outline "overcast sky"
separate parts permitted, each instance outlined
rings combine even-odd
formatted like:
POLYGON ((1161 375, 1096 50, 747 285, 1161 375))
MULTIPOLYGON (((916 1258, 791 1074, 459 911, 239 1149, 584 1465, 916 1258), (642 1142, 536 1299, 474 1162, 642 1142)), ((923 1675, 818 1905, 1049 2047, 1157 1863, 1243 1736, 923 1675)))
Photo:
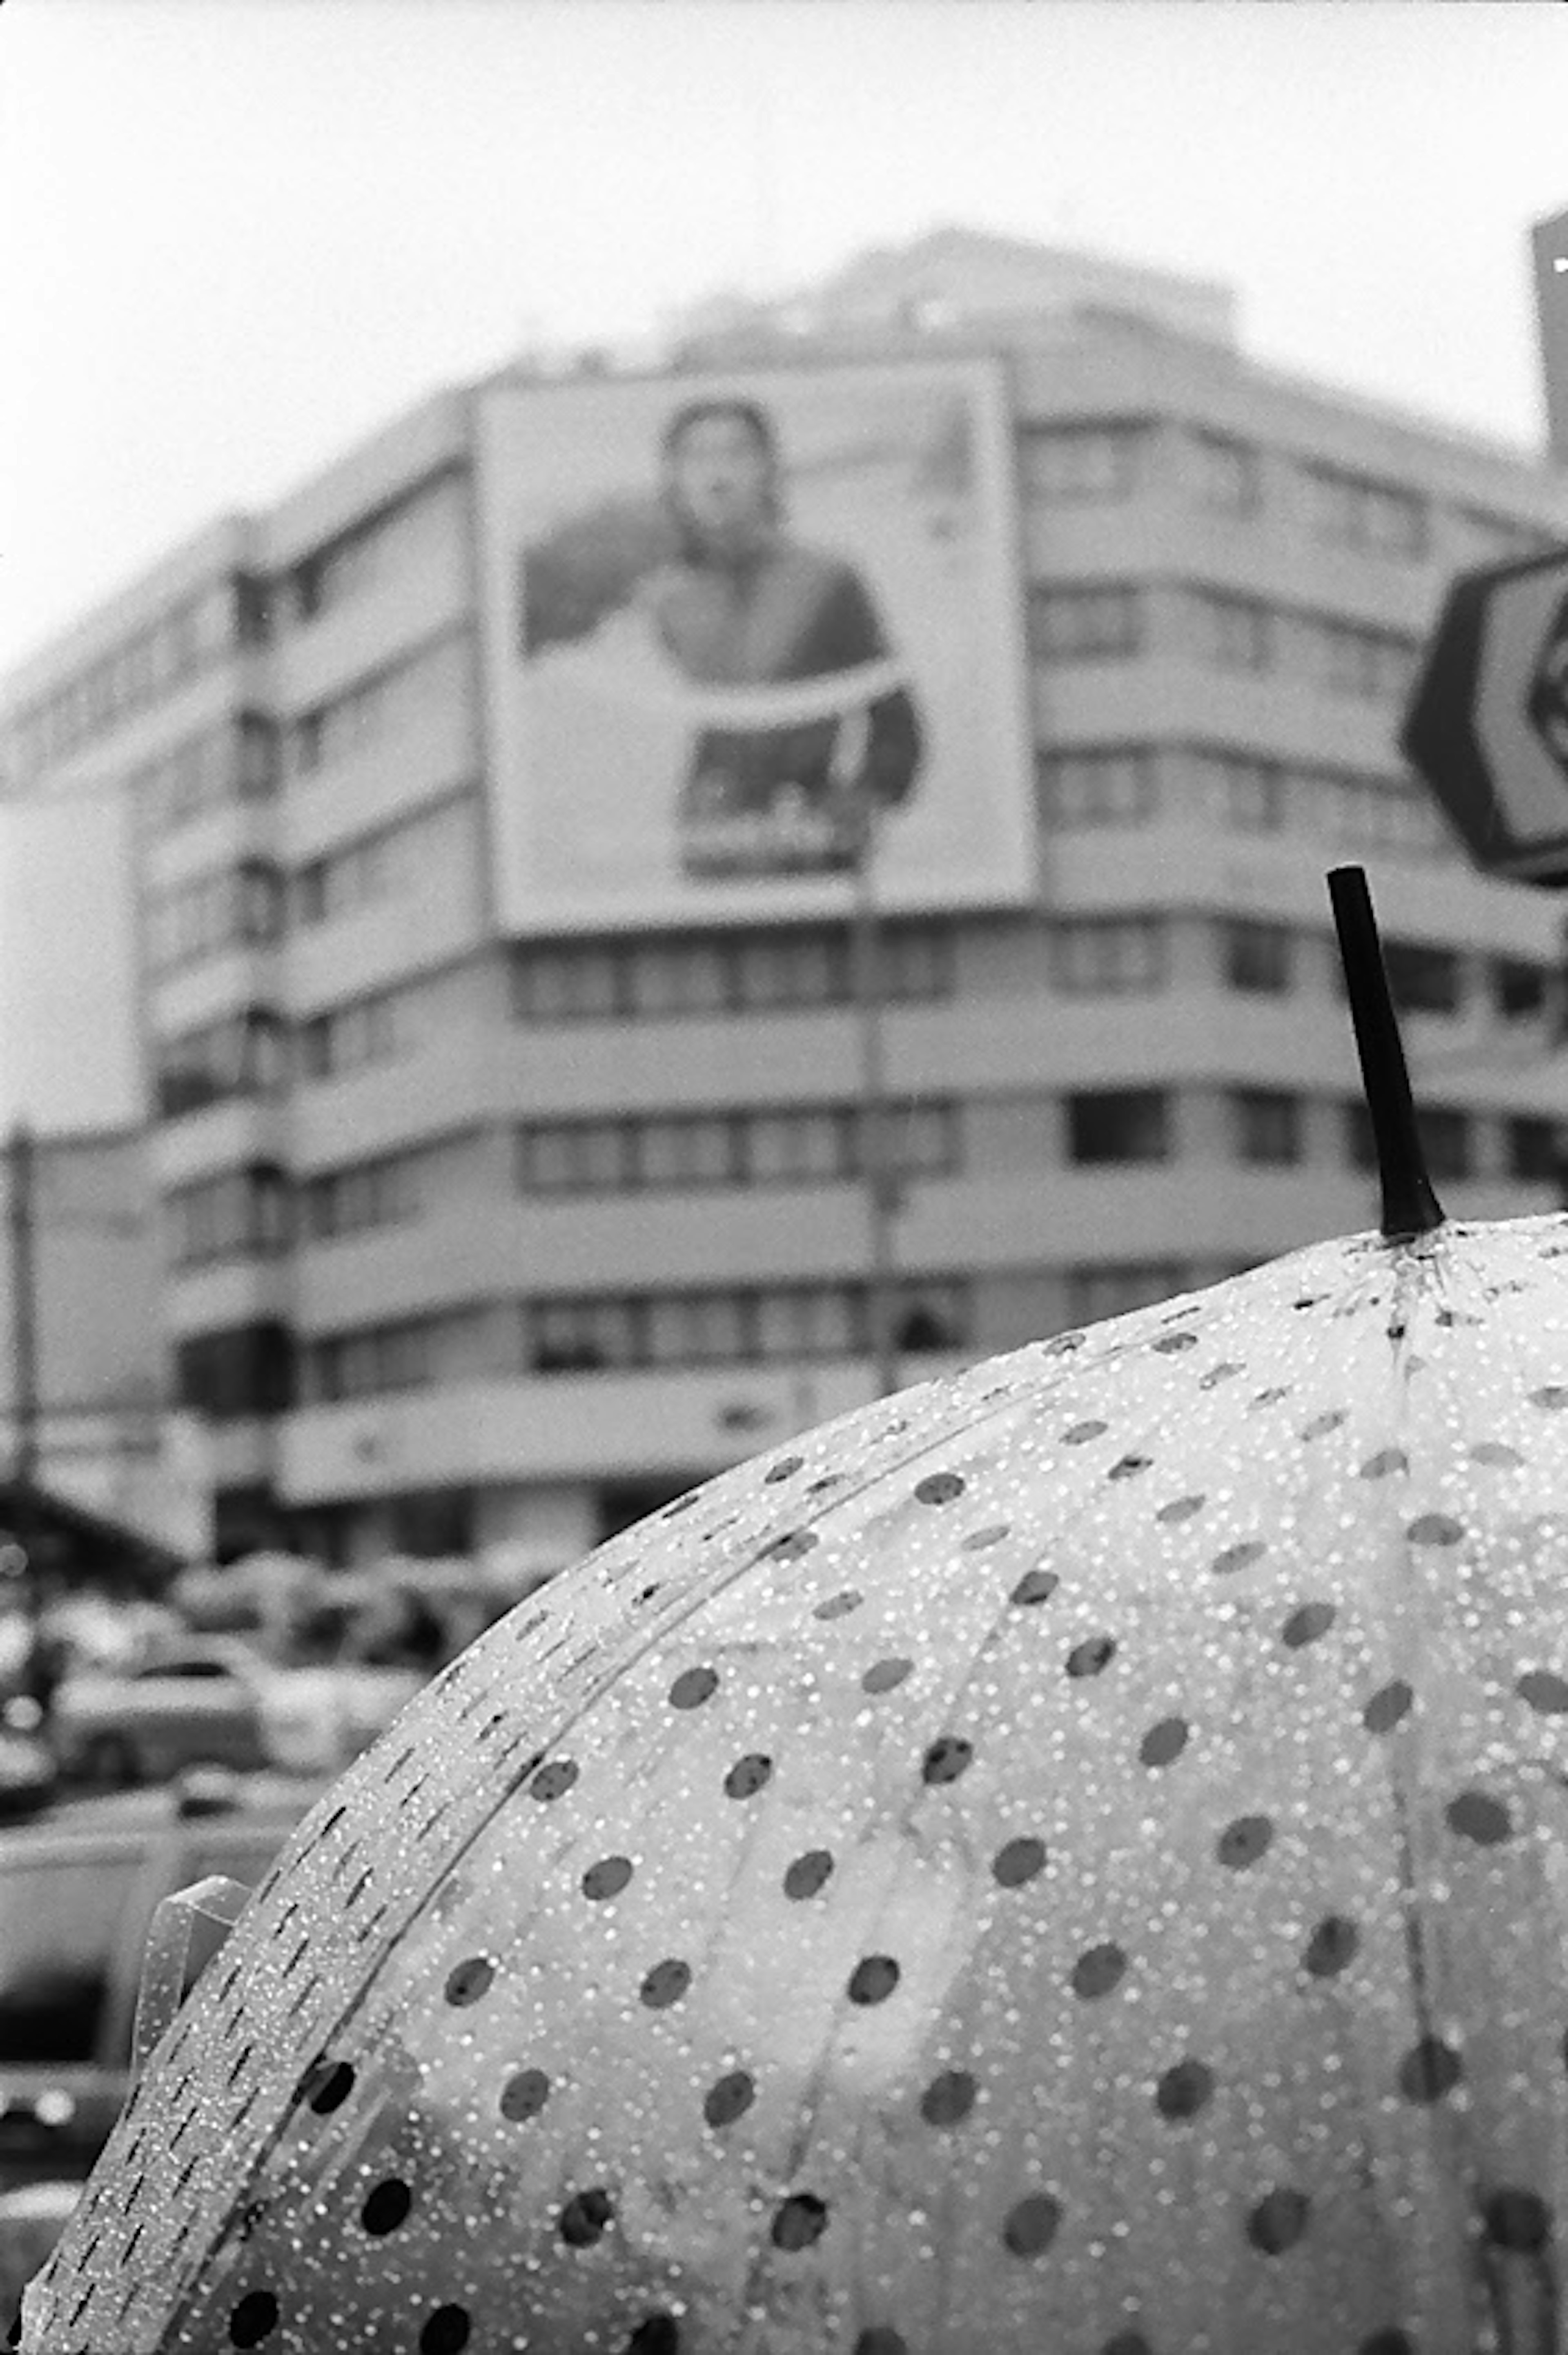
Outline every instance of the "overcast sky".
POLYGON ((1223 278, 1241 290, 1243 340, 1253 353, 1527 443, 1541 432, 1527 253, 1529 221, 1568 202, 1568 9, 1544 0, 6 0, 0 11, 0 670, 214 514, 268 501, 428 389, 496 364, 528 340, 615 340, 720 284, 774 292, 822 273, 864 246, 961 220, 1223 278))

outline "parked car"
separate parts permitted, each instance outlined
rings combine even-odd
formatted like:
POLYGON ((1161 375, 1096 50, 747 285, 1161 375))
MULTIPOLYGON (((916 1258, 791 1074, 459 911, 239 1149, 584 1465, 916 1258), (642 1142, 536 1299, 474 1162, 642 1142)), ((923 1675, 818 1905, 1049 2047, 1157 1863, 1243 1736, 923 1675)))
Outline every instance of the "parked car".
POLYGON ((267 1766, 306 1774, 339 1772, 389 1725, 426 1680, 415 1671, 334 1663, 300 1667, 280 1666, 238 1639, 210 1637, 161 1649, 153 1658, 123 1670, 82 1672, 67 1678, 55 1696, 51 1735, 61 1771, 101 1786, 120 1787, 165 1779, 187 1765, 215 1763, 246 1772, 267 1766))
POLYGON ((62 1771, 110 1787, 167 1779, 186 1765, 218 1763, 240 1770, 258 1770, 269 1763, 264 1724, 268 1663, 242 1644, 213 1641, 170 1647, 139 1665, 69 1674, 54 1694, 50 1736, 62 1771))
POLYGON ((65 1802, 36 1823, 0 1832, 0 2283, 11 2295, 0 2316, 2 2333, 25 2277, 37 2269, 107 2138, 129 2091, 132 2035, 148 1927, 161 1899, 215 1872, 254 1887, 290 1833, 329 1784, 321 1778, 194 1773, 172 1788, 65 1802))

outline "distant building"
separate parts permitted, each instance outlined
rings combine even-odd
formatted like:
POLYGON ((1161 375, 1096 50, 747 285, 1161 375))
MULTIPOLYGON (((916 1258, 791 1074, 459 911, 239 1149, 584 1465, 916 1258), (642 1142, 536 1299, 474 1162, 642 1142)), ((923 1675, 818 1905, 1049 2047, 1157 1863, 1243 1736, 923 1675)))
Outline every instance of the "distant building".
MULTIPOLYGON (((1374 1215, 1368 1146, 1333 952, 1323 869, 1348 858, 1370 866, 1445 1205, 1477 1216, 1554 1204, 1567 1116, 1556 904, 1473 873, 1395 750, 1414 655, 1453 570, 1554 544, 1568 527, 1568 481, 1539 457, 1254 365, 1238 346, 1226 290, 948 230, 768 307, 687 318, 664 376, 517 374, 435 396, 260 516, 223 523, 50 645, 5 684, 0 737, 13 795, 112 777, 136 810, 140 1036, 162 1250, 158 1319, 171 1398, 208 1422, 223 1547, 288 1537, 350 1560, 381 1550, 493 1550, 552 1565, 707 1475, 869 1395, 868 1221, 854 1121, 861 1071, 847 889, 810 875, 701 892, 650 864, 644 913, 624 890, 635 741, 582 774, 607 879, 571 897, 590 849, 533 823, 559 784, 518 684, 538 656, 507 537, 533 481, 580 470, 585 506, 549 613, 560 683, 629 593, 614 568, 649 518, 597 444, 720 382, 751 387, 784 422, 791 498, 819 538, 863 550, 884 524, 864 486, 892 478, 895 426, 951 378, 954 433, 909 487, 909 566, 1012 567, 1009 608, 972 643, 1015 682, 1027 743, 1014 777, 1002 690, 974 707, 975 863, 899 868, 961 742, 916 664, 925 766, 880 837, 887 1066, 901 1170, 891 1244, 902 1380, 1194 1285, 1374 1215), (855 371, 880 369, 875 430, 851 433, 855 371), (975 489, 992 412, 1006 416, 1005 463, 975 489)), ((901 660, 919 631, 905 574, 891 556, 871 577, 901 660)), ((753 729, 795 708, 770 684, 754 693, 753 729)))

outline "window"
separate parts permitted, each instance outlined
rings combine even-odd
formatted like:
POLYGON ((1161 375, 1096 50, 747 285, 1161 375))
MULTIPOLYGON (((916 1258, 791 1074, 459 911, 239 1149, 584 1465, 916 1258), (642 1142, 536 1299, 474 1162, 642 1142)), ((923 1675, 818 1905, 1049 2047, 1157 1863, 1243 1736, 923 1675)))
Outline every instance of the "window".
POLYGON ((1401 1012, 1447 1014, 1458 1012, 1461 1000, 1461 970, 1459 958, 1450 952, 1394 940, 1383 941, 1383 957, 1390 990, 1395 1006, 1401 1012))
POLYGON ((1302 1158, 1300 1109, 1297 1098, 1280 1091, 1248 1089, 1236 1092, 1231 1100, 1238 1159, 1250 1164, 1294 1165, 1302 1158))
POLYGON ((314 1340, 305 1352, 304 1372, 307 1395, 315 1401, 328 1402, 421 1387, 436 1380, 442 1342, 472 1321, 462 1314, 398 1320, 314 1340))
POLYGON ((848 988, 848 945, 841 935, 808 932, 747 938, 738 943, 737 1001, 742 1008, 760 1010, 780 1007, 832 1004, 847 996, 848 988))
POLYGON ((28 1861, 23 1853, 13 1854, 0 1875, 0 2065, 44 2068, 89 2063, 101 2057, 120 1954, 130 1925, 128 1915, 144 1862, 142 1854, 120 1852, 83 1859, 28 1861))
POLYGON ((1434 1179, 1464 1179, 1473 1173, 1473 1124, 1468 1114, 1456 1110, 1439 1107, 1419 1107, 1417 1113, 1417 1124, 1429 1171, 1434 1179))
POLYGON ((519 1131, 517 1141, 517 1183, 523 1192, 574 1194, 622 1189, 633 1181, 632 1154, 634 1124, 609 1120, 532 1124, 519 1131))
POLYGON ((217 1419, 284 1412, 292 1401, 293 1340, 285 1326, 266 1321, 184 1337, 176 1348, 176 1400, 180 1407, 217 1419))
POLYGON ((1198 623, 1200 658, 1221 667, 1252 671, 1267 670, 1274 660, 1273 614, 1266 605, 1253 598, 1211 591, 1194 591, 1192 600, 1198 623))
POLYGON ((290 766, 294 774, 309 774, 392 740, 444 695, 453 663, 461 658, 461 645, 449 636, 388 668, 359 678, 339 694, 296 716, 290 731, 290 766))
POLYGON ((217 1102, 267 1093, 283 1084, 286 1037, 280 1018, 269 1009, 254 1007, 191 1032, 156 1043, 155 1050, 155 1092, 159 1118, 174 1120, 217 1102))
POLYGON ((1200 431, 1192 437, 1196 454, 1198 493, 1201 505, 1232 515, 1255 514, 1261 504, 1261 473, 1259 453, 1254 446, 1224 433, 1200 431))
MULTIPOLYGON (((818 1007, 849 1003, 853 981, 848 926, 835 925, 652 943, 585 943, 516 949, 509 967, 514 1018, 528 1022, 631 1019, 818 1007)), ((901 921, 880 924, 878 932, 882 995, 891 1001, 920 1001, 950 996, 953 986, 953 945, 949 927, 901 921)))
POLYGON ((1526 1020, 1544 1013, 1548 999, 1548 975, 1546 968, 1524 961, 1504 958, 1497 961, 1493 968, 1493 986, 1497 1011, 1504 1020, 1526 1020))
POLYGON ((541 1023, 611 1018, 624 1010, 622 987, 625 953, 611 949, 572 946, 540 948, 528 947, 517 951, 510 966, 513 1010, 518 1019, 541 1023))
POLYGON ((1169 1098, 1165 1091, 1153 1089, 1115 1089, 1072 1092, 1067 1097, 1069 1156, 1075 1165, 1085 1166, 1162 1161, 1170 1156, 1169 1098))
POLYGON ((1552 1119, 1537 1116, 1517 1116, 1506 1123, 1507 1166, 1509 1177, 1525 1181, 1547 1181, 1568 1190, 1568 1156, 1558 1124, 1552 1119))
POLYGON ((304 1181, 301 1189, 304 1231, 308 1240, 324 1241, 370 1231, 415 1218, 421 1210, 420 1156, 404 1153, 318 1175, 304 1181))
POLYGON ((1156 1263, 1083 1267, 1067 1271, 1066 1305, 1070 1325, 1081 1326, 1120 1316, 1165 1300, 1182 1290, 1188 1279, 1186 1271, 1175 1263, 1156 1263))
POLYGON ((418 1042, 420 993, 416 987, 402 987, 347 1003, 301 1023, 297 1033, 301 1074, 309 1081, 340 1076, 409 1054, 418 1042))
POLYGON ((254 1164, 202 1179, 170 1191, 165 1205, 171 1263, 177 1267, 190 1267, 227 1258, 276 1252, 288 1243, 288 1183, 283 1172, 271 1164, 254 1164))
POLYGON ((1039 660, 1059 662, 1124 658, 1139 654, 1143 644, 1143 609, 1140 591, 1128 583, 1102 586, 1031 590, 1028 612, 1030 653, 1039 660))
POLYGON ((134 713, 160 700, 235 642, 236 625, 231 591, 227 582, 184 600, 19 712, 13 726, 17 764, 25 776, 53 762, 64 760, 134 713))
POLYGON ((1052 502, 1125 498, 1137 485, 1147 444, 1147 428, 1138 421, 1097 421, 1029 428, 1021 436, 1021 460, 1026 492, 1052 502))
POLYGON ((904 1178, 938 1176, 956 1171, 961 1161, 958 1109, 950 1100, 919 1100, 888 1105, 884 1110, 889 1156, 896 1171, 904 1178))
POLYGON ((1040 802, 1045 821, 1065 828, 1135 825, 1146 822, 1154 815, 1157 795, 1154 755, 1149 748, 1108 748, 1041 755, 1039 765, 1040 802))
POLYGON ((1260 921, 1238 920, 1225 923, 1221 930, 1223 973, 1227 987, 1247 994, 1276 995, 1287 993, 1291 987, 1293 939, 1290 931, 1283 925, 1260 921))
POLYGON ((1295 631, 1305 650, 1309 672, 1328 692, 1365 700, 1398 700, 1407 694, 1417 652, 1411 641, 1383 631, 1330 618, 1298 616, 1295 631))
POLYGON ((1151 991, 1160 988, 1167 979, 1167 929, 1162 920, 1152 917, 1061 920, 1053 927, 1050 940, 1056 987, 1063 993, 1089 995, 1151 991))
POLYGON ((281 911, 281 878, 269 861, 247 860, 182 882, 149 898, 147 905, 147 954, 153 970, 165 971, 199 961, 235 947, 270 943, 278 937, 281 911))
POLYGON ((375 515, 361 520, 295 565, 292 576, 293 605, 296 620, 307 623, 359 595, 400 569, 429 559, 444 514, 445 483, 437 477, 375 515))
POLYGON ((383 829, 309 862, 295 872, 293 893, 293 921, 305 929, 386 900, 412 882, 415 869, 414 837, 430 820, 421 818, 415 826, 383 829))
POLYGON ((1317 537, 1367 551, 1407 558, 1417 558, 1425 552, 1428 516, 1424 500, 1412 491, 1326 465, 1309 464, 1304 470, 1312 527, 1317 537))
POLYGON ((1285 822, 1286 798, 1285 772, 1278 762, 1223 750, 1204 750, 1193 755, 1200 807, 1228 830, 1263 832, 1281 831, 1285 822))
POLYGON ((756 1316, 757 1353, 763 1359, 813 1359, 859 1354, 867 1346, 868 1321, 863 1293, 859 1287, 842 1285, 773 1290, 758 1295, 756 1316))
POLYGON ((856 1167, 858 1137, 854 1115, 847 1106, 815 1110, 806 1109, 752 1115, 746 1123, 745 1137, 748 1174, 752 1182, 798 1184, 843 1178, 856 1167))
MULTIPOLYGON (((683 1364, 747 1363, 859 1355, 869 1347, 869 1321, 866 1286, 846 1284, 656 1293, 622 1297, 541 1298, 530 1303, 528 1316, 527 1361, 539 1374, 683 1364)), ((906 1353, 961 1349, 968 1346, 972 1307, 967 1285, 953 1279, 910 1279, 895 1285, 891 1304, 896 1345, 906 1353)))
POLYGON ((654 1296, 645 1303, 645 1329, 647 1361, 656 1364, 731 1362, 753 1356, 752 1300, 742 1293, 712 1292, 654 1296))

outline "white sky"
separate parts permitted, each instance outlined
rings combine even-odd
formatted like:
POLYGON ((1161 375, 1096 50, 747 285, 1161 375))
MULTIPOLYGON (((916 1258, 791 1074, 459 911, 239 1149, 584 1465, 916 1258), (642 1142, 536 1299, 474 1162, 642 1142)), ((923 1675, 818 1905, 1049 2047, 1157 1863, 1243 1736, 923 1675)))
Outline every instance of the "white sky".
POLYGON ((655 324, 664 309, 726 283, 772 291, 819 275, 864 246, 956 219, 1225 278, 1242 291, 1243 339, 1253 353, 1526 442, 1541 432, 1526 240, 1529 221, 1568 202, 1568 12, 1552 0, 9 0, 0 16, 0 670, 212 515, 269 500, 430 389, 495 365, 525 341, 616 339, 655 324))

